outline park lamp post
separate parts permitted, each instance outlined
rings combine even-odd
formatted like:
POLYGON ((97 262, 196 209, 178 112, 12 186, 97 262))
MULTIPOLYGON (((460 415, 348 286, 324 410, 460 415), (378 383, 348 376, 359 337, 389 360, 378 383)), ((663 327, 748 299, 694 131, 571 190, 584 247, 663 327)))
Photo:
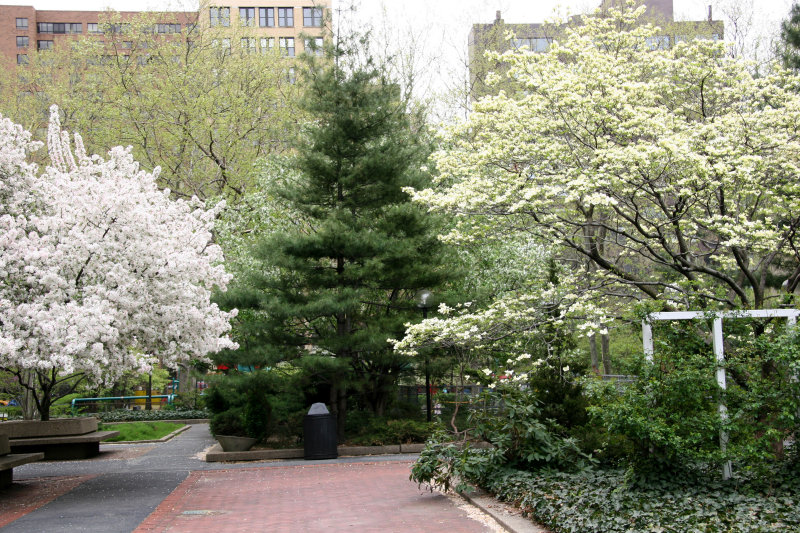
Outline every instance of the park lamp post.
MULTIPOLYGON (((429 308, 433 306, 433 293, 426 289, 424 289, 417 292, 415 299, 416 299, 416 305, 422 310, 423 320, 427 319, 427 312, 429 308)), ((426 400, 426 409, 427 421, 431 423, 432 417, 431 391, 429 362, 429 356, 426 350, 425 359, 425 378, 426 400)))

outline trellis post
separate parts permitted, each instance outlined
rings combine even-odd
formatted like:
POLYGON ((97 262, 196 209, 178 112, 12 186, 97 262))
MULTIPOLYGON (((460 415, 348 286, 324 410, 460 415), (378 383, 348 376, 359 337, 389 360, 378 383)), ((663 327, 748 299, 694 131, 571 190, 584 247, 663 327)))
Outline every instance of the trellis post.
MULTIPOLYGON (((696 311, 678 312, 656 312, 648 314, 642 322, 642 332, 644 355, 648 362, 653 362, 654 348, 651 320, 679 320, 705 318, 713 318, 713 349, 715 357, 716 375, 716 380, 721 392, 720 402, 718 408, 720 419, 724 426, 728 419, 727 407, 724 401, 724 392, 727 388, 726 379, 722 318, 787 318, 787 327, 795 327, 800 310, 794 309, 767 309, 763 310, 726 311, 714 313, 696 311)), ((724 427, 720 431, 720 445, 722 452, 726 451, 729 436, 724 427)), ((732 474, 732 464, 728 460, 723 466, 723 479, 729 479, 732 474)))

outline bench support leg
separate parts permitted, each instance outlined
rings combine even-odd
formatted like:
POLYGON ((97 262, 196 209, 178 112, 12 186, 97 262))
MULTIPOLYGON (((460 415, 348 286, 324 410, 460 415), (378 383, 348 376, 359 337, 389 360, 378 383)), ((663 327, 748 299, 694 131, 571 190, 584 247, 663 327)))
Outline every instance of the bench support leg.
POLYGON ((0 471, 0 489, 11 485, 13 478, 13 469, 10 468, 5 470, 0 471))

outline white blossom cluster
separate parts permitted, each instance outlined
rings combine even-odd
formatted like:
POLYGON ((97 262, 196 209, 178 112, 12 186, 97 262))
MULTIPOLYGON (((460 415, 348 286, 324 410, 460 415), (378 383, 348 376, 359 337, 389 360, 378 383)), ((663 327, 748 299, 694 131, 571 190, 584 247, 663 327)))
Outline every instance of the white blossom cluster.
POLYGON ((51 108, 48 142, 52 165, 42 172, 26 160, 29 152, 39 147, 22 128, 0 117, 0 367, 85 373, 92 382, 109 383, 125 371, 147 372, 156 361, 171 367, 191 359, 205 359, 209 353, 237 346, 227 337, 234 312, 224 312, 209 300, 215 287, 224 290, 230 279, 223 266, 222 250, 212 242, 213 222, 223 204, 209 210, 198 201, 170 200, 168 190, 160 191, 156 184, 159 168, 152 173, 142 171, 128 149, 114 147, 106 158, 86 154, 80 136, 76 134, 74 153, 67 133, 61 130, 56 107, 51 108))

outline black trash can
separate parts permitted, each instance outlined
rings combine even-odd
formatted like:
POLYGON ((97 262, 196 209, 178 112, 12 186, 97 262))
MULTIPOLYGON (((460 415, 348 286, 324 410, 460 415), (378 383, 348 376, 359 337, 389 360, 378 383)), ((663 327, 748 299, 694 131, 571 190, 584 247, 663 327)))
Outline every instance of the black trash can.
POLYGON ((304 418, 304 457, 306 460, 315 459, 333 459, 338 457, 337 444, 337 429, 336 418, 331 414, 323 403, 315 403, 311 407, 308 413, 304 418))

